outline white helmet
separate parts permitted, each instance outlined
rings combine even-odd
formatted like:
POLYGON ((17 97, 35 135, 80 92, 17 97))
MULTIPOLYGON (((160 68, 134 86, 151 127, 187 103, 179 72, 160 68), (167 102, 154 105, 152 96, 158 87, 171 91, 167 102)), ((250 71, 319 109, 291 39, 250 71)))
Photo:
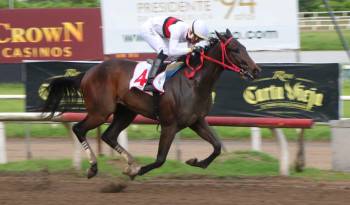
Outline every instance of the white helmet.
POLYGON ((206 40, 208 39, 209 31, 207 26, 204 21, 198 20, 194 20, 192 23, 192 28, 191 28, 193 33, 200 38, 206 40))

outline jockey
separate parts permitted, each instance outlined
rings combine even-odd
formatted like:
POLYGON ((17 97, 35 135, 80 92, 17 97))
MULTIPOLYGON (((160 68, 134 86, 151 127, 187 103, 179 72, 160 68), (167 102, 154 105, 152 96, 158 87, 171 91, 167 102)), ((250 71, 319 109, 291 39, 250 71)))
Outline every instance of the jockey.
POLYGON ((162 64, 165 59, 169 57, 177 57, 188 53, 196 50, 195 44, 202 40, 207 40, 209 35, 208 29, 206 25, 203 21, 199 20, 194 20, 190 26, 188 24, 174 17, 156 17, 148 19, 142 26, 141 29, 141 35, 146 42, 157 52, 157 58, 153 62, 153 64, 149 73, 149 77, 144 89, 146 91, 155 91, 153 84, 153 80, 157 74, 159 68, 162 64), (187 46, 183 46, 183 45, 179 43, 186 43, 187 41, 187 46))

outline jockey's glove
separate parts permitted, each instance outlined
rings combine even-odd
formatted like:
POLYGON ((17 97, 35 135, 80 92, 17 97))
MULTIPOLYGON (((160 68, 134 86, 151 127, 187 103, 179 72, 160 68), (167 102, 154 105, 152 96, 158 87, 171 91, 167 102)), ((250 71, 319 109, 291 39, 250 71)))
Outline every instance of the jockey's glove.
POLYGON ((203 48, 199 46, 193 46, 191 50, 192 50, 192 53, 200 53, 203 48))

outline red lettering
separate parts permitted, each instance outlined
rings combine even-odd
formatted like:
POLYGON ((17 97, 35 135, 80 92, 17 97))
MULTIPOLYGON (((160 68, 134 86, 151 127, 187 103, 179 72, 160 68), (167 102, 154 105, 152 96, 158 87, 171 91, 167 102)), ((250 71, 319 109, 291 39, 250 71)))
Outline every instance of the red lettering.
POLYGON ((146 77, 147 71, 147 69, 144 69, 144 70, 140 76, 134 81, 134 83, 139 82, 140 85, 143 86, 144 86, 144 85, 147 81, 146 77))

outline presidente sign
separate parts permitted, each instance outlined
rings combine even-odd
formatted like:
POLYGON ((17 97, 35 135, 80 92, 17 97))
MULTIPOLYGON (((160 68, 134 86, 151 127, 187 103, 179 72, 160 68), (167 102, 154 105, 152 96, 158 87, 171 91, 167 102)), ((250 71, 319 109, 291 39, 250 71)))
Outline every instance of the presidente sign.
POLYGON ((78 60, 103 59, 102 44, 102 34, 100 29, 101 21, 99 9, 15 9, 13 10, 1 10, 0 15, 0 62, 5 63, 17 63, 23 60, 78 60))
POLYGON ((250 116, 296 117, 297 118, 311 118, 317 121, 326 121, 339 118, 339 92, 338 85, 339 71, 338 64, 262 64, 262 76, 258 79, 251 82, 243 81, 229 73, 225 73, 220 80, 217 89, 214 107, 212 113, 219 115, 250 116))
POLYGON ((250 51, 255 50, 265 50, 296 49, 300 48, 299 42, 298 19, 297 17, 298 9, 296 0, 189 0, 182 0, 178 1, 168 0, 131 0, 127 1, 101 0, 104 46, 104 54, 127 53, 133 53, 154 52, 143 40, 139 34, 139 27, 148 19, 155 16, 172 16, 177 17, 189 23, 196 19, 204 20, 208 25, 211 31, 225 31, 227 27, 232 31, 233 35, 241 41, 250 51))

